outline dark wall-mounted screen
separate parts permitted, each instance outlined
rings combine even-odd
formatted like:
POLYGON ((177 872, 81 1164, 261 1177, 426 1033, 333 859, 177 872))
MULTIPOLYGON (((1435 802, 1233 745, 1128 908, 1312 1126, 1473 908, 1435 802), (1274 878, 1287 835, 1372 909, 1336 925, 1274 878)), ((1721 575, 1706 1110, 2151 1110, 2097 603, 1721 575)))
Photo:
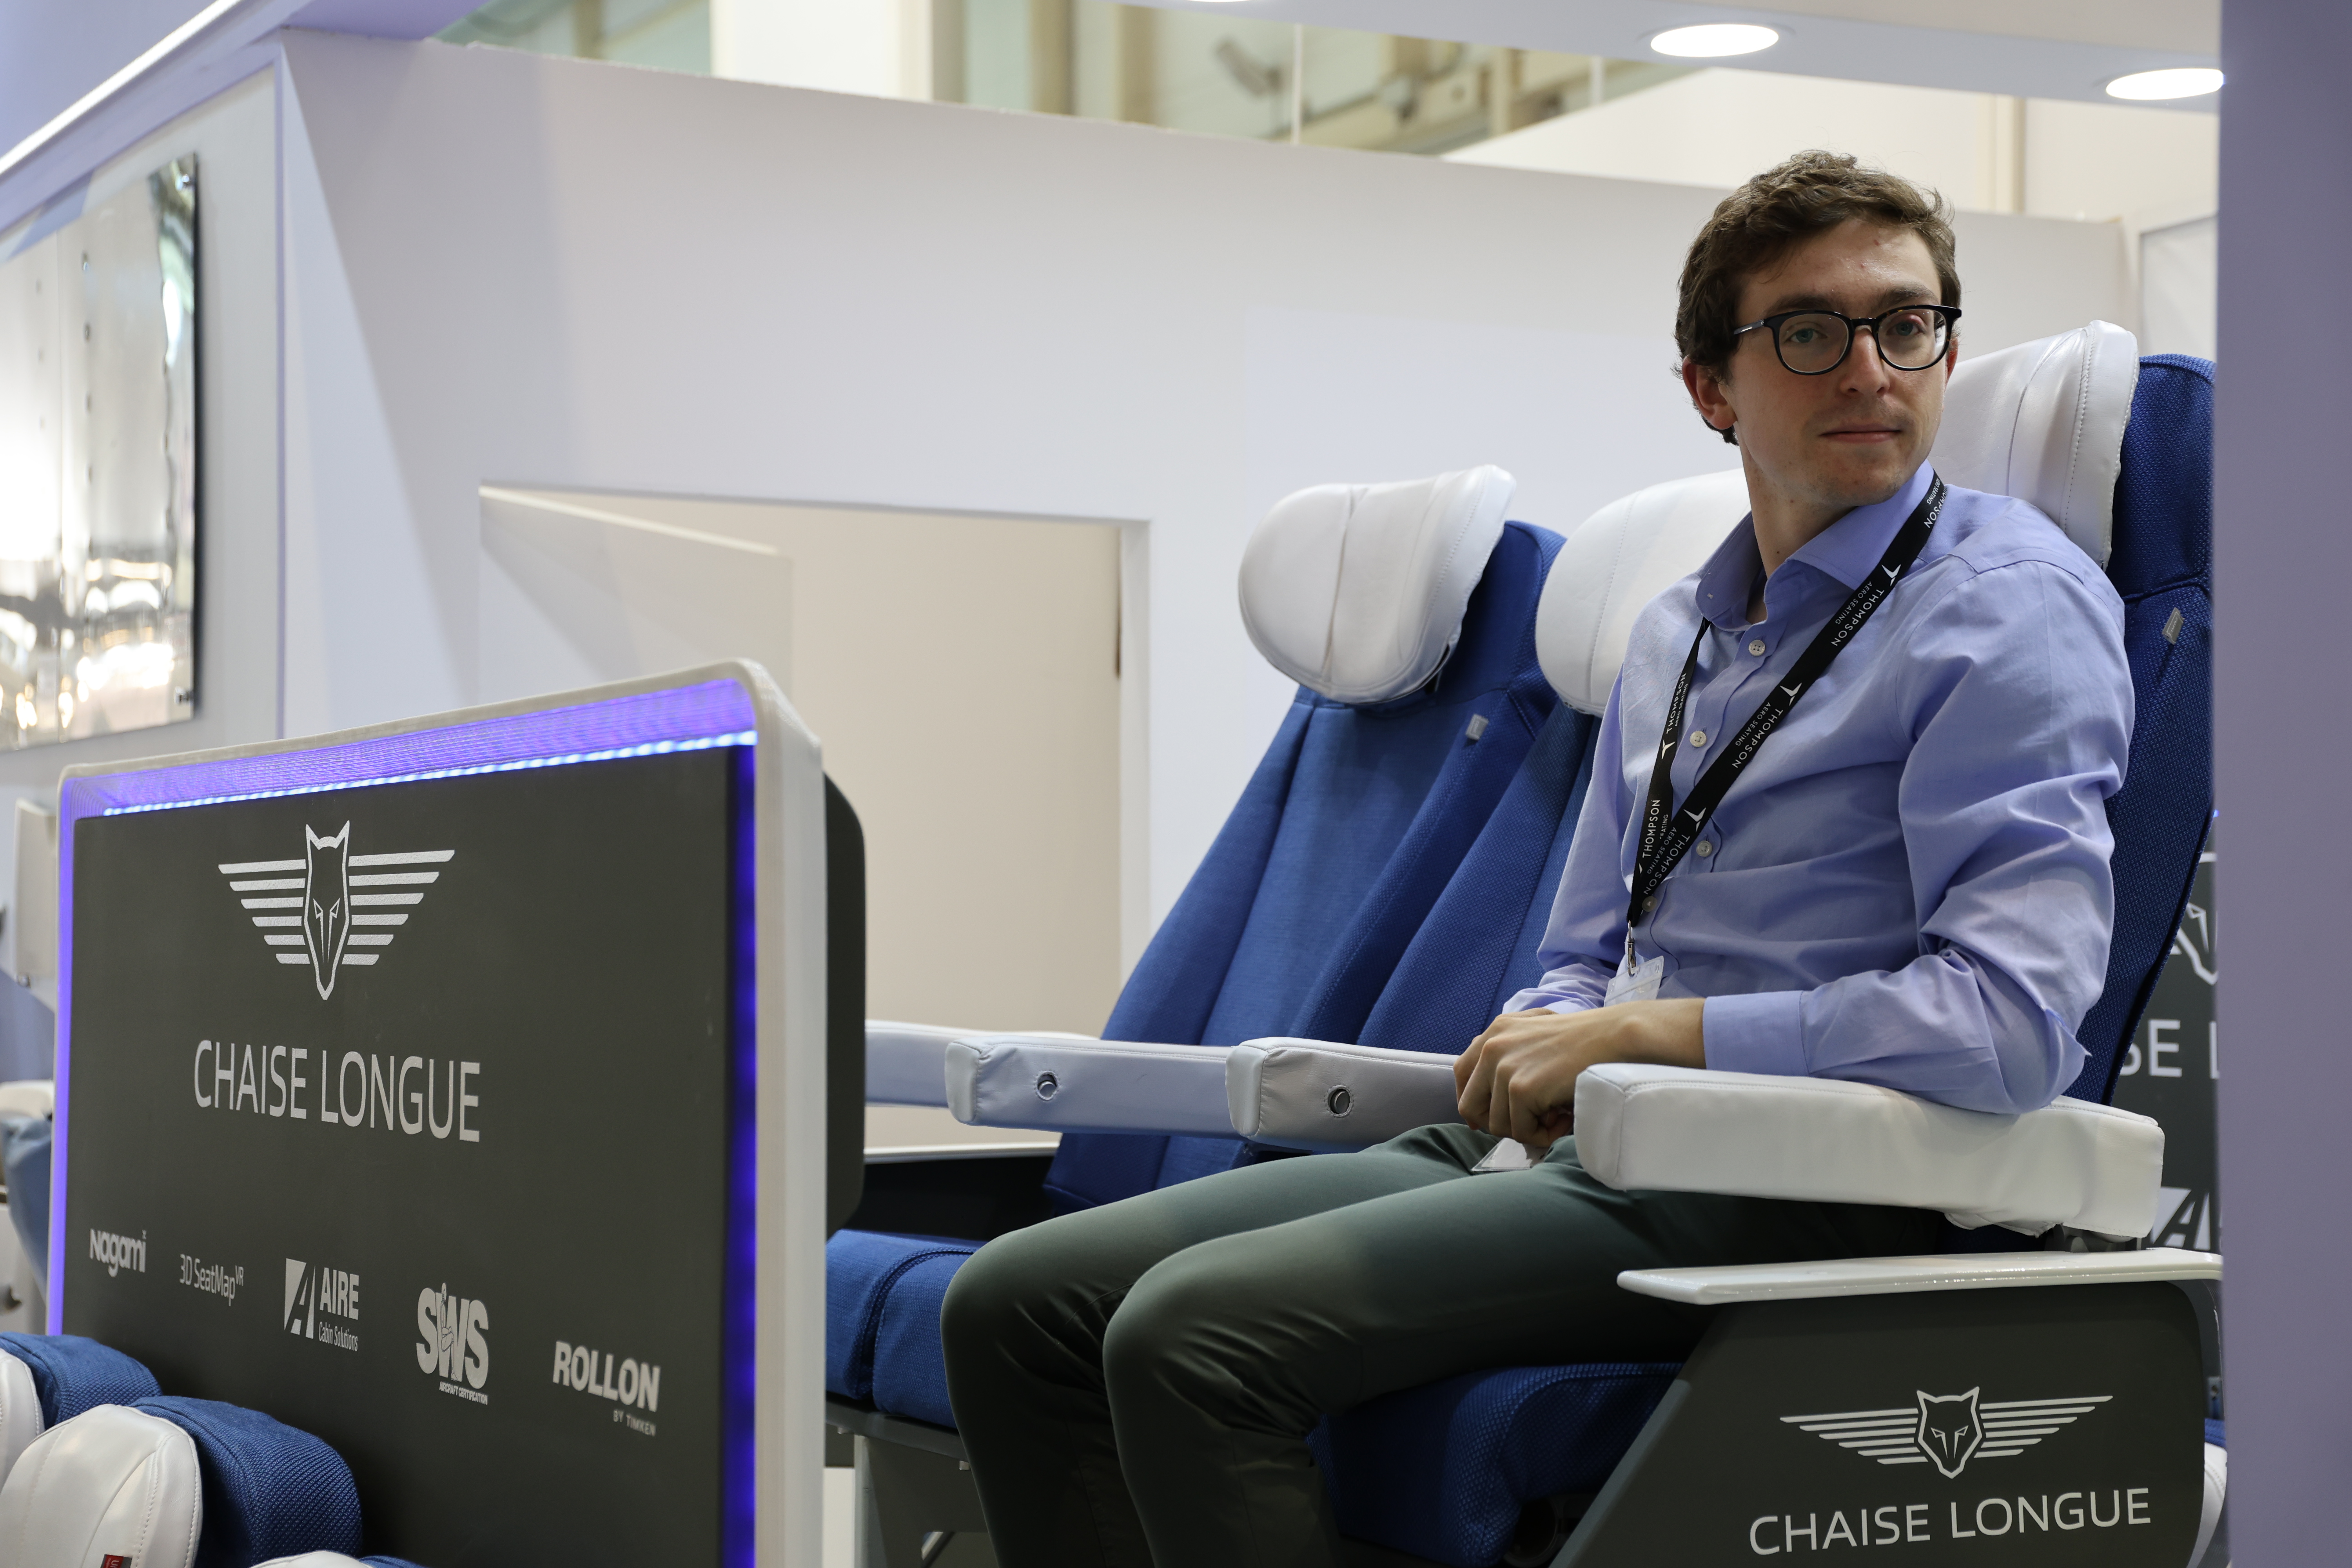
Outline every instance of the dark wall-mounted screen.
POLYGON ((446 1568, 720 1562, 731 1441, 749 1416, 725 1370, 743 1357, 747 1212, 732 1196, 747 1139, 748 889, 742 871, 752 748, 722 744, 702 750, 86 817, 72 826, 67 1172, 60 1263, 63 1325, 141 1357, 167 1389, 257 1407, 328 1439, 353 1467, 371 1546, 446 1568))

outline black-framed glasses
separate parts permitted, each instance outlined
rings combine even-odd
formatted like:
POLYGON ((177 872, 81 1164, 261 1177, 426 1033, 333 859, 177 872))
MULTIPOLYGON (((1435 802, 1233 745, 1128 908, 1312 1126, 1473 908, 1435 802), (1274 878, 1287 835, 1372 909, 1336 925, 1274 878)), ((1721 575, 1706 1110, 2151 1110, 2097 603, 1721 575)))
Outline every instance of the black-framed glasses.
POLYGON ((1733 339, 1761 330, 1768 331, 1781 363, 1792 373, 1807 375, 1827 374, 1843 363, 1858 331, 1868 329, 1883 362, 1893 369, 1922 371, 1940 361, 1948 350, 1953 324, 1962 313, 1958 308, 1937 304, 1915 304, 1895 308, 1871 318, 1851 318, 1832 310, 1812 309, 1775 313, 1735 330, 1733 339))

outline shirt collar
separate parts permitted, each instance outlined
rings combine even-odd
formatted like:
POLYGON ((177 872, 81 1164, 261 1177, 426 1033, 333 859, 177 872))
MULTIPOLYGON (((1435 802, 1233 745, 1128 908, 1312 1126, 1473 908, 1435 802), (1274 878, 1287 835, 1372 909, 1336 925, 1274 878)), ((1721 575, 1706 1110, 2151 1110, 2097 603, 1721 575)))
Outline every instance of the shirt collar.
MULTIPOLYGON (((1885 500, 1853 509, 1789 557, 1832 578, 1852 591, 1874 568, 1908 517, 1927 494, 1934 477, 1930 465, 1923 463, 1899 490, 1885 500)), ((1739 523, 1699 571, 1697 605, 1705 617, 1730 630, 1748 626, 1747 606, 1762 565, 1750 512, 1739 523)))

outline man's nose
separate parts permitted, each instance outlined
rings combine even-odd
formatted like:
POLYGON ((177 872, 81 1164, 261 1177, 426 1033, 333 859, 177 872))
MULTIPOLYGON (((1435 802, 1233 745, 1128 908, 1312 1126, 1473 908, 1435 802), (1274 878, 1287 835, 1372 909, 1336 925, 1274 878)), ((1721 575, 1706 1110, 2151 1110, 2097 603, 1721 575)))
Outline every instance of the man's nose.
POLYGON ((1895 373, 1880 353, 1875 328, 1864 326, 1853 329, 1853 337, 1844 362, 1837 370, 1841 388, 1862 392, 1881 390, 1890 385, 1895 373))

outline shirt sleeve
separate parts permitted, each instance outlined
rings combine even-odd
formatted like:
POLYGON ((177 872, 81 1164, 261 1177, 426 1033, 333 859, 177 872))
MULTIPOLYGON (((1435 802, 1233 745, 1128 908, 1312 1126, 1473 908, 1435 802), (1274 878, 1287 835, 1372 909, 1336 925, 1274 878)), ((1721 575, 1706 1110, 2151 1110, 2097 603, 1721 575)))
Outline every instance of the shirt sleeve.
POLYGON ((2028 559, 1960 579, 1916 626, 1904 704, 1916 737, 1899 784, 1898 807, 1918 916, 1919 956, 1900 969, 1853 973, 1805 991, 1709 996, 1704 1022, 1707 1066, 1725 1070, 1818 1076, 1877 1084, 1965 1109, 2011 1114, 2045 1106, 2073 1082, 2086 1058, 2074 1033, 2103 990, 2114 909, 2105 800, 2122 784, 2134 704, 2118 601, 2055 565, 2028 559))
POLYGON ((1595 748, 1590 781, 1538 958, 1546 971, 1536 985, 1517 994, 1504 1006, 1505 1013, 1547 1008, 1569 1013, 1599 1006, 1622 958, 1626 931, 1624 914, 1629 885, 1619 863, 1633 808, 1622 764, 1622 671, 1605 709, 1595 748))

